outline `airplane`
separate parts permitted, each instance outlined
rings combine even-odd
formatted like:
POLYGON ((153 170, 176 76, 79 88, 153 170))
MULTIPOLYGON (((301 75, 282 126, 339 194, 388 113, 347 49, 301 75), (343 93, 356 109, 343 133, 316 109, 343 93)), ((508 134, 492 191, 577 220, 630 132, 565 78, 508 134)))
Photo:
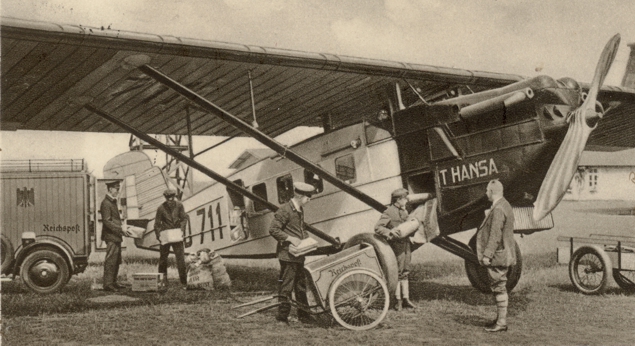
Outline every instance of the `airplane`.
MULTIPOLYGON (((635 89, 602 85, 620 43, 619 34, 608 40, 590 84, 544 76, 526 78, 521 76, 208 41, 72 25, 62 25, 2 17, 1 37, 2 51, 2 103, 0 125, 3 130, 42 130, 129 133, 218 182, 182 200, 191 219, 185 240, 188 253, 209 246, 225 258, 275 258, 275 240, 267 234, 273 211, 290 198, 294 180, 313 184, 318 192, 307 207, 305 219, 310 232, 321 241, 315 254, 329 254, 363 242, 374 245, 390 288, 397 284, 396 260, 386 242, 373 235, 373 225, 389 203, 390 191, 403 186, 420 199, 413 202, 413 208, 426 208, 424 227, 429 242, 464 259, 469 280, 478 290, 489 292, 486 272, 476 260, 474 238, 467 245, 450 236, 479 226, 488 203, 484 193, 487 182, 497 178, 506 186, 505 195, 514 208, 516 234, 529 234, 554 228, 551 213, 565 194, 585 145, 635 147, 635 89), (225 178, 194 159, 196 155, 164 144, 148 134, 192 136, 251 136, 268 147, 270 152, 245 152, 235 163, 236 171, 225 178), (275 137, 299 126, 320 126, 324 132, 289 147, 280 144, 275 137)), ((139 202, 144 198, 157 203, 166 178, 137 153, 112 159, 104 173, 131 177, 127 203, 131 214, 151 218, 154 209, 139 202), (160 181, 149 186, 139 182, 145 178, 160 181)), ((519 262, 512 267, 507 289, 512 290, 522 275, 521 250, 515 245, 519 262)), ((151 221, 143 238, 135 242, 139 248, 157 249, 151 221)))

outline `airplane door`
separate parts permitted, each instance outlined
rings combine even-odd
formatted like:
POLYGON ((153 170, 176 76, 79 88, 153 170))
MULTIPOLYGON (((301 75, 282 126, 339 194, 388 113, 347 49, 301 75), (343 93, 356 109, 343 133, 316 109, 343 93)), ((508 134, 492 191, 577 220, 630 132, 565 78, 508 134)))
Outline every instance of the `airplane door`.
MULTIPOLYGON (((268 235, 268 229, 273 217, 273 213, 263 204, 256 201, 248 200, 248 206, 247 211, 245 214, 245 219, 248 230, 249 237, 253 238, 257 238, 268 235)), ((253 186, 251 190, 256 195, 268 201, 267 183, 263 182, 253 186)))

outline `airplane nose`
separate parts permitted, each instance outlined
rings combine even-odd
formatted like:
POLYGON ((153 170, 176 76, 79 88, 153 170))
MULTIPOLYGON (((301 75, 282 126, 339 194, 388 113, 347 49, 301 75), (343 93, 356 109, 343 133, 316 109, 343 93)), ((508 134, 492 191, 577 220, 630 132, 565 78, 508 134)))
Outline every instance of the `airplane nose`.
POLYGON ((620 43, 620 35, 616 34, 606 44, 598 62, 588 95, 580 107, 568 114, 566 119, 569 123, 569 129, 555 156, 541 185, 534 207, 533 217, 535 221, 539 221, 549 214, 558 204, 562 199, 577 169, 580 157, 591 132, 598 124, 594 121, 603 117, 603 110, 596 112, 597 95, 615 57, 620 43), (593 122, 593 127, 589 126, 589 122, 593 122))

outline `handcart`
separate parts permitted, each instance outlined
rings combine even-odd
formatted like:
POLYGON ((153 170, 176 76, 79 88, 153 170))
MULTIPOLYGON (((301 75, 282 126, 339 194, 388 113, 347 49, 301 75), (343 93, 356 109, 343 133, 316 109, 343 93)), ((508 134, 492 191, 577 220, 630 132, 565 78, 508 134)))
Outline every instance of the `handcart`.
MULTIPOLYGON (((339 324, 348 329, 355 330, 366 330, 377 326, 387 314, 390 299, 388 290, 380 264, 373 246, 366 244, 360 244, 306 264, 304 269, 307 280, 307 295, 309 306, 304 306, 292 299, 291 303, 295 307, 313 315, 326 313, 330 313, 339 324)), ((238 318, 244 317, 279 306, 281 303, 274 303, 264 307, 241 314, 238 318)), ((276 295, 236 306, 234 309, 265 302, 280 297, 276 295)))
POLYGON ((635 291, 635 237, 609 235, 591 234, 590 237, 558 237, 558 263, 569 263, 569 276, 574 286, 584 294, 601 294, 606 290, 611 274, 620 288, 630 291, 635 291))

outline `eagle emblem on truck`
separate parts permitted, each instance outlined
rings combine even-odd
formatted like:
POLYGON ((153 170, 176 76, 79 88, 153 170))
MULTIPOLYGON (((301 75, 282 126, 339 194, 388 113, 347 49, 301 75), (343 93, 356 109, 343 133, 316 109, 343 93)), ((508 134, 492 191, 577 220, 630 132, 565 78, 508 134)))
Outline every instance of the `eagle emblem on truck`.
POLYGON ((22 189, 18 188, 17 191, 17 204, 18 206, 26 208, 34 205, 34 188, 28 189, 25 187, 22 189))

